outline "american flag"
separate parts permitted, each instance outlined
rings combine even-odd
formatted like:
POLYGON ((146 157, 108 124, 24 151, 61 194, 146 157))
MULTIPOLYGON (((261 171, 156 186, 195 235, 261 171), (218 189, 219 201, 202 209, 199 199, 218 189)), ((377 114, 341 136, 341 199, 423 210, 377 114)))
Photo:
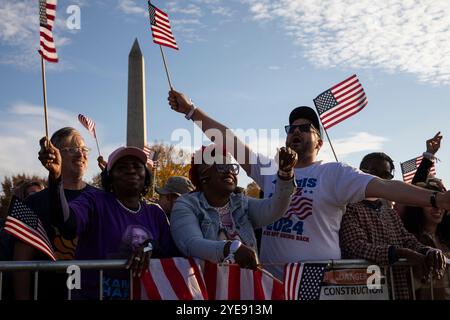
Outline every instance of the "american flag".
POLYGON ((13 196, 11 200, 11 203, 8 215, 5 222, 5 226, 4 230, 11 235, 32 246, 47 255, 54 261, 56 260, 55 254, 51 244, 41 222, 36 213, 31 210, 28 206, 23 203, 17 198, 13 196))
MULTIPOLYGON (((404 182, 407 183, 411 183, 414 177, 416 172, 422 161, 423 157, 424 156, 420 156, 418 157, 401 163, 401 168, 404 182)), ((436 172, 435 165, 433 165, 430 170, 430 175, 436 175, 436 172)))
POLYGON ((325 272, 326 264, 308 263, 290 263, 285 265, 284 276, 284 287, 286 300, 319 300, 320 296, 321 288, 325 272))
POLYGON ((40 47, 39 52, 43 58, 49 62, 58 62, 58 58, 52 31, 54 23, 56 12, 56 8, 57 0, 40 0, 39 3, 40 25, 40 47))
POLYGON ((154 163, 152 159, 153 153, 153 152, 149 146, 148 145, 144 145, 143 150, 147 157, 147 164, 153 167, 154 165, 154 163))
POLYGON ((298 187, 296 191, 292 197, 288 210, 284 215, 284 217, 290 219, 292 215, 297 215, 300 220, 304 220, 308 216, 312 215, 313 200, 309 198, 303 196, 303 189, 298 187))
POLYGON ((139 300, 207 300, 208 296, 202 273, 199 265, 194 259, 189 258, 174 257, 176 258, 154 259, 150 260, 149 270, 142 275, 140 279, 136 278, 133 286, 134 299, 139 300))
POLYGON ((89 118, 81 114, 79 114, 78 117, 79 122, 92 134, 95 139, 96 137, 95 126, 95 122, 89 118))
POLYGON ((153 38, 154 43, 161 45, 178 50, 177 44, 172 32, 168 15, 164 12, 153 5, 148 1, 149 16, 153 38))
POLYGON ((313 100, 320 117, 324 129, 327 129, 350 117, 363 109, 368 103, 367 98, 361 84, 356 75, 354 75, 343 81, 322 93, 313 100))
POLYGON ((279 281, 275 279, 267 273, 260 270, 253 271, 249 269, 243 269, 236 265, 229 265, 225 264, 219 265, 205 261, 205 280, 208 291, 208 295, 211 300, 284 300, 283 284, 279 281))

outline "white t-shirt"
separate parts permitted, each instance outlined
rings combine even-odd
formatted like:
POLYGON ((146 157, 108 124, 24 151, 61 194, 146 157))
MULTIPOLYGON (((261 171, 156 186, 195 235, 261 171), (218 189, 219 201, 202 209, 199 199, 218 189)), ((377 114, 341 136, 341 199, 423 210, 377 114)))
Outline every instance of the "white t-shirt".
MULTIPOLYGON (((318 161, 307 167, 295 169, 295 177, 297 185, 297 190, 293 196, 288 210, 281 219, 263 228, 263 232, 261 244, 260 259, 262 263, 284 263, 311 260, 341 259, 341 254, 339 243, 339 231, 342 218, 347 204, 359 202, 365 198, 365 192, 367 185, 374 177, 342 163, 324 163, 318 161)), ((251 176, 259 186, 263 189, 265 197, 272 197, 276 180, 276 175, 263 175, 268 172, 266 167, 255 163, 251 168, 251 176)), ((278 276, 282 274, 283 266, 274 267, 267 266, 268 270, 278 276)), ((264 163, 271 161, 259 155, 259 159, 264 163)))

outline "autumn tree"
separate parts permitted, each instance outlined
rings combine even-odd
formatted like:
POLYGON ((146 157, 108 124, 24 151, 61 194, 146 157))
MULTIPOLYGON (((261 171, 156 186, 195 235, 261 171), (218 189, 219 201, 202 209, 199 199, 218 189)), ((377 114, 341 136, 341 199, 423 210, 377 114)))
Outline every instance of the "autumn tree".
POLYGON ((261 189, 259 187, 255 182, 251 182, 251 183, 247 185, 246 191, 246 195, 250 197, 256 198, 260 198, 260 193, 261 189))
POLYGON ((151 151, 150 157, 157 161, 156 162, 152 169, 153 177, 153 184, 147 197, 148 198, 154 198, 156 195, 155 188, 164 186, 164 185, 171 176, 180 176, 189 177, 190 162, 191 154, 181 149, 179 149, 172 145, 167 145, 163 143, 156 143, 150 147, 151 151))
POLYGON ((6 217, 8 212, 9 205, 11 198, 13 190, 19 186, 25 181, 37 181, 42 182, 45 186, 47 183, 47 179, 34 175, 31 176, 23 173, 24 174, 19 174, 11 176, 12 177, 5 176, 3 181, 1 182, 2 192, 0 196, 0 217, 6 217))

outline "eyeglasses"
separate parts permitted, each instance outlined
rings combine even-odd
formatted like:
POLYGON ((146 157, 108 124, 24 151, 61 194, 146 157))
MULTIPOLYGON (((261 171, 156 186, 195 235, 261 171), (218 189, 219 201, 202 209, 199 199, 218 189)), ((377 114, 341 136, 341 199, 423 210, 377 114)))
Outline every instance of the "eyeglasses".
POLYGON ((388 180, 392 180, 394 177, 394 175, 388 171, 378 172, 374 170, 361 169, 362 172, 376 176, 382 179, 388 180))
POLYGON ((91 149, 87 147, 83 146, 84 147, 69 147, 61 148, 61 150, 67 152, 72 155, 78 154, 80 152, 84 154, 88 154, 89 153, 91 149))
POLYGON ((230 172, 235 175, 238 175, 239 173, 239 165, 237 164, 214 164, 214 166, 216 169, 218 173, 224 174, 230 172))
POLYGON ((287 134, 291 134, 296 130, 294 129, 299 129, 300 132, 308 133, 312 130, 318 133, 317 129, 311 124, 309 123, 306 124, 294 125, 287 125, 285 126, 285 130, 287 134))

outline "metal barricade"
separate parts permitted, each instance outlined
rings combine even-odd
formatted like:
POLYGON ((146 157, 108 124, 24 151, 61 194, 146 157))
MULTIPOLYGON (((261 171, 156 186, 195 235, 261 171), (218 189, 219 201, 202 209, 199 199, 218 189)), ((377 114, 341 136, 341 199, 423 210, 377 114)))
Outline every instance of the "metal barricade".
MULTIPOLYGON (((34 272, 33 300, 38 300, 39 276, 39 271, 66 271, 69 266, 77 265, 82 270, 99 270, 99 299, 103 301, 103 286, 104 270, 124 270, 126 265, 126 260, 66 260, 62 261, 0 261, 0 301, 3 296, 3 281, 5 272, 26 271, 34 272)), ((403 259, 391 266, 382 266, 391 292, 391 299, 396 300, 396 289, 394 283, 394 273, 392 267, 405 267, 409 269, 409 276, 411 285, 412 299, 416 300, 414 281, 414 271, 412 266, 403 259)), ((331 260, 309 261, 301 261, 304 263, 326 264, 331 270, 345 269, 366 269, 375 263, 364 260, 358 260, 331 260)), ((133 279, 132 272, 130 269, 129 274, 129 283, 130 281, 129 296, 131 301, 133 298, 133 279)), ((434 299, 433 286, 433 277, 430 281, 431 299, 434 299)), ((67 293, 67 299, 72 300, 72 291, 68 286, 67 293)), ((447 270, 450 279, 450 271, 448 267, 447 270)))

